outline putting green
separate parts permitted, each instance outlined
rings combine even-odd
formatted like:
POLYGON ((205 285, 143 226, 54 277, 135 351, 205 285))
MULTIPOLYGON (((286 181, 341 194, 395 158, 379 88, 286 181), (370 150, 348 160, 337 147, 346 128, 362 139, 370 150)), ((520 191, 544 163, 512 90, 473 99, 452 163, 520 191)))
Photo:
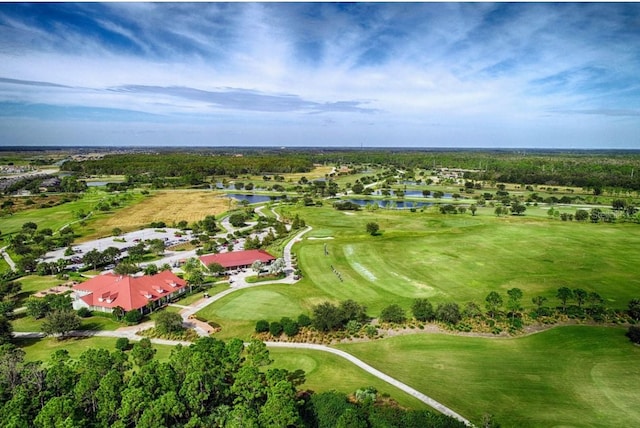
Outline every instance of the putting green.
POLYGON ((285 316, 296 317, 304 311, 296 300, 280 292, 265 288, 249 289, 233 293, 198 312, 198 315, 210 319, 224 318, 234 320, 245 320, 256 321, 260 319, 277 320, 285 316))

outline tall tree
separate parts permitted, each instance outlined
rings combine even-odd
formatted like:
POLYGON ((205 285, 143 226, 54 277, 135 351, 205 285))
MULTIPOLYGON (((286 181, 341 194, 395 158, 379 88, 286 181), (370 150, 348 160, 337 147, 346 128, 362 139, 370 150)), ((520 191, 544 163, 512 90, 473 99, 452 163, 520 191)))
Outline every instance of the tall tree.
POLYGON ((563 312, 566 312, 566 307, 567 301, 573 298, 573 292, 570 288, 566 287, 562 287, 557 290, 556 297, 561 301, 562 307, 563 312))
POLYGON ((573 295, 579 308, 580 307, 581 308, 583 304, 584 304, 588 297, 588 291, 587 293, 584 289, 578 288, 574 289, 573 290, 573 295))
POLYGON ((143 338, 138 342, 134 344, 131 353, 135 363, 139 366, 143 366, 151 361, 156 353, 156 349, 152 347, 151 341, 147 338, 143 338))
POLYGON ((513 288, 506 291, 509 298, 507 303, 512 315, 512 319, 514 318, 516 313, 520 311, 522 308, 520 301, 523 297, 523 293, 521 289, 517 288, 513 288))
POLYGON ((42 324, 42 331, 48 335, 57 335, 57 339, 62 339, 71 331, 79 329, 81 321, 78 315, 73 310, 55 310, 47 314, 42 324))
POLYGON ((503 303, 503 298, 495 291, 491 291, 485 299, 485 305, 492 318, 494 318, 497 312, 503 303))

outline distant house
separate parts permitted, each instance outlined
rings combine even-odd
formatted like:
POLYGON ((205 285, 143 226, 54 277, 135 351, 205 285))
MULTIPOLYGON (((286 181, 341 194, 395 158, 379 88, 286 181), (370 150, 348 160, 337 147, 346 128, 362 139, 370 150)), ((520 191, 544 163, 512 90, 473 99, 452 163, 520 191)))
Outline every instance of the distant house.
POLYGON ((61 182, 60 178, 56 177, 52 177, 46 179, 41 182, 39 190, 42 192, 53 191, 59 188, 61 183, 61 182))
POLYGON ((265 264, 269 264, 275 260, 276 258, 264 250, 259 249, 249 250, 216 254, 201 255, 200 260, 204 266, 208 266, 213 263, 218 263, 227 270, 233 269, 246 268, 250 267, 255 261, 260 261, 265 264))
POLYGON ((106 274, 97 276, 85 282, 73 286, 74 294, 73 306, 75 310, 85 307, 91 310, 107 312, 112 312, 114 307, 121 307, 127 312, 134 310, 138 310, 144 314, 151 308, 158 307, 169 302, 172 298, 185 292, 187 283, 178 277, 170 271, 163 271, 154 275, 147 275, 139 277, 125 276, 114 274, 106 274))

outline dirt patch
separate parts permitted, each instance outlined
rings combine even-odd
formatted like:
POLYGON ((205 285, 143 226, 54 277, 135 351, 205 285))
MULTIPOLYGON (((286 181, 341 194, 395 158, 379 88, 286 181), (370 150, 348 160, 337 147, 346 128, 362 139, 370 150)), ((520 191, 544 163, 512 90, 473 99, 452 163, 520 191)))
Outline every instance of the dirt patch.
POLYGON ((63 294, 69 291, 73 291, 72 286, 78 283, 74 282, 69 282, 71 283, 64 284, 44 290, 38 292, 32 295, 35 297, 41 298, 47 295, 52 294, 63 294))

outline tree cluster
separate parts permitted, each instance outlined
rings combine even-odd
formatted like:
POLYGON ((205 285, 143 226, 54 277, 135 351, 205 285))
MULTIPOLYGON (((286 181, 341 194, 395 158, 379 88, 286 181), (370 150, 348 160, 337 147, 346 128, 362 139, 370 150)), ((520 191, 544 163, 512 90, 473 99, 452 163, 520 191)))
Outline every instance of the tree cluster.
POLYGON ((155 357, 155 350, 147 338, 131 346, 127 341, 120 341, 113 352, 102 349, 88 349, 74 362, 66 350, 55 351, 47 365, 40 362, 24 362, 24 351, 9 344, 0 346, 0 419, 5 427, 102 427, 106 426, 148 428, 168 426, 175 427, 403 427, 460 427, 464 425, 448 417, 425 411, 408 411, 379 401, 375 389, 366 387, 355 392, 355 402, 342 393, 330 392, 318 394, 297 389, 304 381, 304 372, 269 368, 271 360, 264 343, 254 340, 246 347, 239 338, 224 342, 208 337, 199 339, 188 347, 178 346, 173 349, 167 362, 160 362, 155 357))

